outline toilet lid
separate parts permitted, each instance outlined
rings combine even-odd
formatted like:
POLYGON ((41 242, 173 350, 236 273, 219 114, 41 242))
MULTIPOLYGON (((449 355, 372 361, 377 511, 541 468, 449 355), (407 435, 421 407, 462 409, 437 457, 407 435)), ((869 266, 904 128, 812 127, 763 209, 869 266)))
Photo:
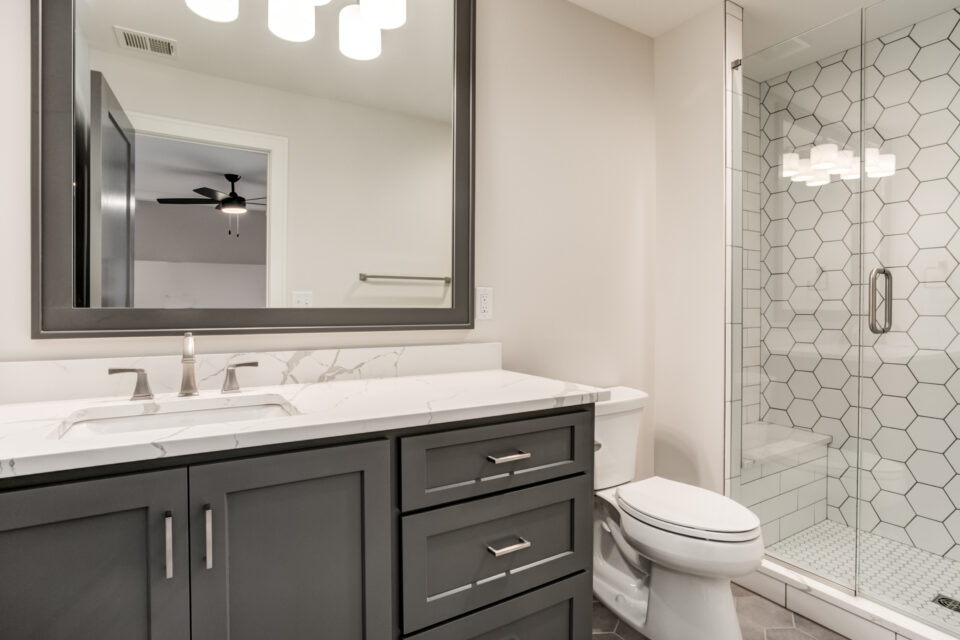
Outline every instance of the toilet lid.
POLYGON ((708 490, 658 477, 651 478, 618 487, 617 496, 621 508, 631 515, 654 526, 699 538, 734 541, 749 540, 758 537, 760 521, 751 510, 724 496, 708 490))

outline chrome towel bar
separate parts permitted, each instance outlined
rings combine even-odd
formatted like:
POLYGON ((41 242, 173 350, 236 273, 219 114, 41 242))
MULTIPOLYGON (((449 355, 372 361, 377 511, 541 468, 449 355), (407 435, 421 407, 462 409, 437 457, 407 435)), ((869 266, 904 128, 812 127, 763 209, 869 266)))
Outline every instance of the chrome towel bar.
POLYGON ((447 276, 443 277, 431 276, 408 276, 386 275, 379 275, 360 273, 359 278, 360 281, 365 282, 371 279, 400 280, 433 281, 441 281, 446 284, 450 284, 452 282, 452 278, 447 276))

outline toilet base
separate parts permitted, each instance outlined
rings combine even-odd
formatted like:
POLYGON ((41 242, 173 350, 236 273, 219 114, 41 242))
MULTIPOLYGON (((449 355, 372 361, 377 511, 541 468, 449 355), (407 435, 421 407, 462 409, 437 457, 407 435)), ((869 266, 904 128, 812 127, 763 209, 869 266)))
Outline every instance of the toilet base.
POLYGON ((654 564, 652 568, 650 580, 650 593, 646 625, 636 629, 652 640, 689 640, 693 638, 708 638, 712 640, 742 640, 738 619, 729 579, 701 577, 679 572, 654 564))

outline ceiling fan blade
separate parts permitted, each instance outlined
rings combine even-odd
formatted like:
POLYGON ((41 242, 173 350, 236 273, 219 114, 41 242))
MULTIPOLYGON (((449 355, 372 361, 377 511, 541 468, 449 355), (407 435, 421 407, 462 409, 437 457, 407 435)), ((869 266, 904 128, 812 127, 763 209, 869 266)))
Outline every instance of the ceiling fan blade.
POLYGON ((245 199, 248 201, 263 200, 267 199, 267 196, 261 196, 263 197, 247 198, 245 199))
POLYGON ((254 202, 248 202, 250 201, 246 202, 247 206, 257 206, 266 207, 267 205, 266 203, 254 202))
POLYGON ((201 187, 193 190, 194 192, 205 196, 218 202, 228 198, 228 195, 214 189, 207 187, 201 187))
POLYGON ((217 204, 218 200, 203 198, 205 199, 195 198, 158 198, 157 202, 161 204, 217 204))

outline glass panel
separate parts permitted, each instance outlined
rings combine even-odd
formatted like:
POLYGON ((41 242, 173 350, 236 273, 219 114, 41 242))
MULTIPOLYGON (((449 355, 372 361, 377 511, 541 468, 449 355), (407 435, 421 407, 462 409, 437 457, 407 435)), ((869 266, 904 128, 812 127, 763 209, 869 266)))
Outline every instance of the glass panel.
POLYGON ((960 433, 958 350, 960 271, 956 270, 960 253, 960 202, 956 201, 960 186, 958 117, 960 18, 952 3, 895 0, 882 3, 864 12, 864 157, 867 162, 863 196, 864 308, 869 311, 870 274, 876 274, 876 323, 863 325, 861 411, 858 591, 933 624, 960 632, 960 615, 934 602, 939 594, 960 599, 960 477, 960 450, 954 431, 960 433))
POLYGON ((858 358, 860 218, 859 152, 861 20, 858 12, 747 58, 742 67, 744 92, 743 131, 742 400, 740 455, 732 463, 731 494, 760 517, 768 555, 852 589, 855 585, 858 358), (818 169, 810 173, 811 159, 818 169))

